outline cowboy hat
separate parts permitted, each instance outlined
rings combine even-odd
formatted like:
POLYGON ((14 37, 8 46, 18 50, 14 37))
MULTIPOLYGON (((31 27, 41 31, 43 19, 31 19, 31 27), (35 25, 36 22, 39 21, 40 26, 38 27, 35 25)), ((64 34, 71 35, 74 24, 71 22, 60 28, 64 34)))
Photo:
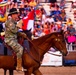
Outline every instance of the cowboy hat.
POLYGON ((9 10, 9 15, 16 14, 18 14, 18 12, 16 8, 13 8, 9 10))

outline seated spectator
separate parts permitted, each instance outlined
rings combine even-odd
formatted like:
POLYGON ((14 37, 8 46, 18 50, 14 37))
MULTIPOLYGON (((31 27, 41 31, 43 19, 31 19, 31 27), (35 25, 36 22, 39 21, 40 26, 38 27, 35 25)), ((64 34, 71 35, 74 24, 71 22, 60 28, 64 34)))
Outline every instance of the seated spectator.
POLYGON ((58 30, 57 24, 56 26, 54 22, 53 21, 50 25, 50 33, 55 32, 58 30))
POLYGON ((25 0, 24 5, 25 8, 27 8, 29 3, 27 3, 29 2, 25 0))
POLYGON ((40 22, 35 21, 34 24, 34 28, 33 35, 36 37, 40 37, 46 34, 43 32, 42 24, 41 26, 40 22))
POLYGON ((50 3, 50 7, 51 11, 54 11, 58 5, 56 4, 58 3, 50 3))
POLYGON ((58 1, 56 0, 49 0, 50 3, 56 3, 58 1))
POLYGON ((60 16, 61 12, 59 6, 57 6, 57 7, 53 14, 54 15, 54 19, 56 22, 56 18, 58 18, 60 16))
POLYGON ((61 22, 58 18, 56 23, 58 27, 58 31, 60 31, 62 28, 62 20, 61 22))
POLYGON ((75 35, 76 30, 75 29, 72 24, 68 27, 67 26, 67 31, 68 31, 74 35, 75 35))
POLYGON ((46 22, 50 22, 48 23, 55 22, 53 17, 48 15, 47 14, 45 21, 46 22))
POLYGON ((26 16, 25 9, 23 8, 19 8, 19 11, 20 15, 19 16, 21 19, 26 16))
MULTIPOLYGON (((1 35, 1 31, 2 33, 4 29, 3 28, 3 23, 0 23, 0 33, 1 35)), ((2 43, 4 39, 4 37, 0 35, 0 39, 0 43, 2 43)))
POLYGON ((73 20, 72 22, 71 18, 68 18, 66 22, 67 26, 73 25, 73 20))
POLYGON ((71 1, 70 13, 74 8, 73 2, 74 3, 75 2, 71 1))
POLYGON ((44 24, 46 19, 46 13, 44 9, 43 8, 41 9, 42 15, 42 24, 44 24))
POLYGON ((42 18, 42 13, 41 8, 39 8, 35 11, 36 15, 36 20, 41 20, 42 18))
POLYGON ((19 8, 24 8, 24 3, 22 1, 19 6, 19 8))
POLYGON ((40 37, 45 35, 44 31, 39 28, 36 30, 35 31, 34 37, 35 36, 36 37, 40 37))
POLYGON ((32 0, 29 2, 29 6, 35 7, 37 4, 34 0, 32 0))
POLYGON ((62 29, 65 33, 67 30, 67 25, 65 24, 62 28, 62 29))
POLYGON ((17 0, 13 0, 14 6, 12 7, 17 8, 18 8, 18 5, 17 0))
POLYGON ((50 32, 49 27, 49 23, 47 21, 43 26, 43 30, 45 34, 49 34, 50 32))
POLYGON ((60 4, 60 8, 63 9, 65 6, 65 0, 61 0, 60 4))
POLYGON ((75 19, 76 17, 76 10, 74 10, 74 15, 73 13, 75 19))
POLYGON ((60 16, 61 16, 62 21, 66 21, 66 13, 64 9, 62 9, 61 12, 60 16))

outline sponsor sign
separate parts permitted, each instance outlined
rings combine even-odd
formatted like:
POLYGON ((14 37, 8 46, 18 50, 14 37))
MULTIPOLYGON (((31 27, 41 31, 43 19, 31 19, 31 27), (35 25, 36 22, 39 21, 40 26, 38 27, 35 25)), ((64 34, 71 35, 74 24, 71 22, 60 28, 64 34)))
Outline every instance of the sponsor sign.
POLYGON ((44 56, 44 58, 41 65, 44 66, 62 66, 62 53, 61 55, 59 51, 55 52, 46 53, 44 56), (51 53, 52 53, 52 54, 51 55, 51 53))

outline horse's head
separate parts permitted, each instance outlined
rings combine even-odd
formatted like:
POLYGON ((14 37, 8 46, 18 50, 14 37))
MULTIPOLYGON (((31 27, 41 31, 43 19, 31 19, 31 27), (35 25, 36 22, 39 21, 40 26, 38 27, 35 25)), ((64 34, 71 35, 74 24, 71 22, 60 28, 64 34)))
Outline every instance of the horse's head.
POLYGON ((55 48, 57 49, 55 50, 59 50, 63 55, 67 55, 68 52, 67 51, 66 44, 63 32, 61 30, 61 32, 54 34, 54 36, 52 40, 53 44, 51 45, 55 48))

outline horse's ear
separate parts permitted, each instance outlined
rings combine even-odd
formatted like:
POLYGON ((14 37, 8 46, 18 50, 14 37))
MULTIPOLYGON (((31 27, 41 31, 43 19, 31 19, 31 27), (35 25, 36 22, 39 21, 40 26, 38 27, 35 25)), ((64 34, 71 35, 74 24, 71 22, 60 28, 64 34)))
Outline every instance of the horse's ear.
POLYGON ((59 32, 62 34, 64 34, 64 31, 62 30, 59 32))
POLYGON ((30 32, 32 28, 31 27, 28 31, 30 32))
POLYGON ((28 30, 23 30, 23 32, 28 33, 26 32, 31 32, 31 28, 28 30))

